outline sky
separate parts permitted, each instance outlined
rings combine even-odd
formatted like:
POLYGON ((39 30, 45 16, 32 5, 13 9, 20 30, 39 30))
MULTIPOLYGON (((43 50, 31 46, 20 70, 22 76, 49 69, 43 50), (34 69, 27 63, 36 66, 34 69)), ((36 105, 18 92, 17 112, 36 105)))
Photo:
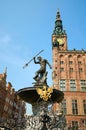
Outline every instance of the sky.
MULTIPOLYGON (((6 81, 11 83, 13 87, 17 91, 22 88, 27 87, 33 87, 33 82, 34 82, 33 78, 35 74, 35 72, 39 69, 39 65, 34 64, 33 60, 24 70, 23 67, 29 60, 31 60, 39 51, 44 50, 40 55, 41 56, 49 61, 49 62, 52 66, 52 34, 54 29, 56 17, 56 14, 59 9, 61 16, 61 17, 63 24, 63 28, 66 30, 67 36, 68 49, 71 50, 75 48, 75 49, 80 50, 82 49, 86 50, 85 40, 86 36, 86 13, 85 15, 86 9, 86 0, 0 0, 0 73, 4 73, 6 66, 7 68, 7 77, 6 81)), ((50 70, 48 66, 47 68, 48 74, 48 79, 47 81, 49 86, 52 86, 52 70, 50 70)), ((28 107, 28 111, 30 111, 30 107, 28 107)))

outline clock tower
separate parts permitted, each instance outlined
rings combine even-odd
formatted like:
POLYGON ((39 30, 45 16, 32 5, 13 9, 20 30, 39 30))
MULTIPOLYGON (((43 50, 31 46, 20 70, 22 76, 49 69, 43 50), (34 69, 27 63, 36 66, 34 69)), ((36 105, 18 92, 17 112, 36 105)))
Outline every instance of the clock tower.
POLYGON ((67 50, 67 36, 65 30, 63 28, 62 21, 60 17, 60 13, 58 10, 56 17, 55 26, 52 36, 52 46, 54 48, 52 49, 57 48, 57 50, 67 50))
POLYGON ((53 62, 52 60, 53 66, 53 71, 52 75, 53 85, 54 88, 60 90, 64 92, 64 98, 61 104, 55 103, 53 105, 53 109, 54 111, 58 111, 61 107, 62 109, 62 110, 65 115, 67 123, 67 129, 72 129, 76 130, 84 128, 86 128, 86 50, 82 49, 83 50, 75 50, 77 49, 69 50, 67 47, 67 35, 64 29, 63 28, 62 21, 60 16, 60 12, 58 10, 56 17, 54 30, 52 36, 52 56, 53 62))

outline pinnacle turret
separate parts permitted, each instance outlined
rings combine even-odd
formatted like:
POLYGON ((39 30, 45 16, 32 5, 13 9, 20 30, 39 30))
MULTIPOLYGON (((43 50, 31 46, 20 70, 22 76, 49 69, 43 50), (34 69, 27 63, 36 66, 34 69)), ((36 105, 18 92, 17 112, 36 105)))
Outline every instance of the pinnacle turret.
POLYGON ((62 19, 61 21, 60 12, 58 10, 57 12, 55 24, 55 26, 53 34, 57 34, 55 35, 60 34, 65 34, 65 30, 63 30, 62 19))
POLYGON ((58 11, 56 16, 56 20, 61 20, 60 16, 60 12, 58 11))

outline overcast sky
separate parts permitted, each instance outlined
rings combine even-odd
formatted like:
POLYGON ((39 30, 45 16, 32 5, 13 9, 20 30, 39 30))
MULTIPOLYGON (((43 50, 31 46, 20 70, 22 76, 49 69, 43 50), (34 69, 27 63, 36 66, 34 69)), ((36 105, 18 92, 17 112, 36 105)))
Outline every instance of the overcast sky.
MULTIPOLYGON (((16 91, 22 88, 27 87, 32 87, 33 85, 32 83, 34 82, 33 78, 39 66, 34 64, 33 60, 26 69, 22 69, 23 65, 26 63, 36 55, 39 51, 43 49, 44 50, 41 54, 42 57, 46 59, 52 64, 52 44, 51 39, 55 24, 56 16, 58 9, 60 10, 61 18, 63 22, 63 26, 66 31, 68 39, 68 49, 71 50, 74 48, 78 49, 76 50, 81 50, 82 48, 86 50, 86 39, 85 41, 86 35, 86 0, 0 0, 0 74, 1 72, 2 74, 7 66, 7 82, 11 82, 16 91)), ((47 67, 48 71, 48 83, 51 87, 52 84, 52 80, 51 75, 52 71, 47 67)))

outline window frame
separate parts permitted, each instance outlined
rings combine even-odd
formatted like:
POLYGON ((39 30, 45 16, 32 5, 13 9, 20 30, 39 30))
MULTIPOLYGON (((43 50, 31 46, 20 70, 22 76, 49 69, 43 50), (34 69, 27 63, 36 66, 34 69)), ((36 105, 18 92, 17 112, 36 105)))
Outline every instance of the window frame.
POLYGON ((76 91, 76 81, 74 79, 70 79, 70 91, 76 91))
POLYGON ((72 114, 74 115, 78 115, 78 105, 77 100, 73 99, 72 102, 72 114))
POLYGON ((62 91, 66 91, 66 80, 64 79, 60 79, 59 86, 60 84, 60 90, 62 91))

